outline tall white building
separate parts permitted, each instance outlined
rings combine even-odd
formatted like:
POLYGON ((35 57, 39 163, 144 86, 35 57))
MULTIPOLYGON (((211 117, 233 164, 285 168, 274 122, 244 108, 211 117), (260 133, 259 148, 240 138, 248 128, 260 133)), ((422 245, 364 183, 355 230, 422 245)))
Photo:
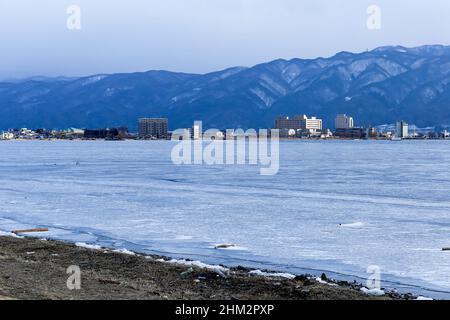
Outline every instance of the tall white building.
POLYGON ((322 119, 319 119, 315 117, 308 118, 305 114, 301 118, 300 122, 301 124, 301 129, 304 130, 308 131, 312 133, 315 133, 322 130, 322 119))
POLYGON ((397 122, 396 136, 399 138, 407 138, 409 135, 409 127, 408 123, 404 121, 399 121, 401 122, 397 122))
POLYGON ((354 128, 354 121, 352 117, 348 116, 345 114, 339 114, 341 115, 337 115, 335 121, 335 128, 338 129, 350 129, 354 128))
POLYGON ((191 129, 191 138, 195 140, 199 140, 202 139, 203 135, 202 128, 202 122, 200 121, 195 121, 193 126, 191 129))

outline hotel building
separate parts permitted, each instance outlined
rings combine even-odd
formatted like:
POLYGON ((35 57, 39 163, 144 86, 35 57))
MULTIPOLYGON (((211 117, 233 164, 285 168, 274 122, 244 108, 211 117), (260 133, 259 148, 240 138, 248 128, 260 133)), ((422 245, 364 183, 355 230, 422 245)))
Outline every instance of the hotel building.
POLYGON ((322 120, 315 117, 308 118, 305 114, 302 116, 296 116, 291 119, 288 117, 280 117, 275 120, 275 128, 280 130, 284 130, 291 131, 289 130, 302 131, 307 132, 311 134, 314 134, 322 130, 322 120))
POLYGON ((396 136, 399 138, 408 138, 409 134, 409 127, 408 123, 404 121, 399 121, 401 122, 397 122, 396 136))
POLYGON ((335 128, 338 129, 350 129, 354 128, 354 121, 352 117, 348 116, 345 114, 339 114, 341 115, 337 115, 335 119, 335 128))
POLYGON ((139 133, 139 137, 144 138, 153 138, 164 139, 168 137, 168 119, 164 118, 141 118, 138 123, 139 133))

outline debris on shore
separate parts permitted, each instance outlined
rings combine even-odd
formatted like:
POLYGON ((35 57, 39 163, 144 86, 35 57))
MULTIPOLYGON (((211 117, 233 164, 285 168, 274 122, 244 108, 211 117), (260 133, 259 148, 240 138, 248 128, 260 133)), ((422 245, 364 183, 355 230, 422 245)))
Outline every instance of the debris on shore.
POLYGON ((108 249, 91 248, 84 244, 78 245, 52 240, 43 241, 33 238, 23 238, 0 236, 0 296, 18 299, 51 299, 55 300, 76 299, 100 300, 129 299, 137 300, 158 299, 183 300, 185 299, 200 300, 331 300, 414 299, 413 295, 387 294, 383 296, 372 296, 361 291, 361 285, 341 281, 337 282, 327 277, 327 283, 317 281, 315 277, 310 275, 300 276, 278 274, 268 271, 256 271, 243 267, 230 268, 209 265, 196 261, 170 259, 160 256, 132 255, 108 249), (66 285, 68 275, 67 268, 74 265, 80 267, 82 278, 82 290, 69 290, 66 285))
POLYGON ((12 231, 12 233, 18 235, 18 234, 33 233, 43 232, 47 232, 50 230, 47 228, 36 228, 32 229, 16 230, 12 231))

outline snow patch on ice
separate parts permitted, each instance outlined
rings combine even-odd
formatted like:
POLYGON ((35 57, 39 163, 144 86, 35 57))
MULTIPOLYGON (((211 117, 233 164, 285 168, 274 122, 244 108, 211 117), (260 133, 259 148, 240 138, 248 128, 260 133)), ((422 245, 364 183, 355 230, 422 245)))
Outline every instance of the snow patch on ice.
POLYGON ((365 226, 365 223, 361 222, 353 222, 355 223, 342 224, 340 225, 341 227, 350 228, 361 228, 365 226))
POLYGON ((175 238, 175 240, 192 240, 193 238, 192 236, 182 235, 177 235, 175 238))

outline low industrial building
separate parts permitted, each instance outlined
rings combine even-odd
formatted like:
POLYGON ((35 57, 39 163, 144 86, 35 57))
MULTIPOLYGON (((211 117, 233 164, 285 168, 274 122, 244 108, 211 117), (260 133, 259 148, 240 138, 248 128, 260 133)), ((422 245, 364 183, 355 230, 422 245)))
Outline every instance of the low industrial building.
POLYGON ((339 138, 352 139, 364 139, 368 138, 368 130, 365 128, 352 128, 348 129, 336 129, 334 133, 334 136, 339 138))
POLYGON ((120 128, 116 128, 94 129, 86 129, 85 128, 83 137, 86 139, 106 139, 117 140, 126 138, 128 134, 128 129, 124 127, 118 127, 120 128))

